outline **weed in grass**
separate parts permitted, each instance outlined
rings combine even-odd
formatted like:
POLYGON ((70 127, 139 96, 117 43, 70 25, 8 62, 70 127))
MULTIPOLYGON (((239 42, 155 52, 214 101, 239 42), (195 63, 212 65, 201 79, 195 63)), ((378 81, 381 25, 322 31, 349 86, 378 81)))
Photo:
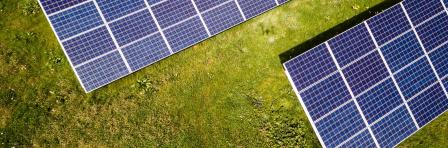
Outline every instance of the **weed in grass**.
POLYGON ((146 93, 153 94, 159 91, 159 87, 158 87, 160 83, 159 81, 150 79, 151 78, 145 77, 139 80, 137 80, 138 88, 146 93))
POLYGON ((38 14, 40 11, 41 10, 39 5, 37 1, 35 0, 26 0, 24 1, 26 2, 22 3, 22 7, 21 7, 23 15, 28 16, 30 16, 38 14))

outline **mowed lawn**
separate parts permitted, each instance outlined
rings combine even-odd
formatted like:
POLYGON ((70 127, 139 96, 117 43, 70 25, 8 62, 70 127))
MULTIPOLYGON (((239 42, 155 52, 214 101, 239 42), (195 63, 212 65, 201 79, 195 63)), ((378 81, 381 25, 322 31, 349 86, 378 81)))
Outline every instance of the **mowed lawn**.
MULTIPOLYGON (((384 1, 381 0, 293 0, 282 6, 166 59, 89 94, 84 93, 39 6, 36 0, 0 0, 0 147, 25 146, 86 146, 187 147, 321 147, 283 71, 279 55, 308 40, 384 1)), ((448 145, 448 114, 445 114, 404 142, 402 147, 442 147, 448 145)))

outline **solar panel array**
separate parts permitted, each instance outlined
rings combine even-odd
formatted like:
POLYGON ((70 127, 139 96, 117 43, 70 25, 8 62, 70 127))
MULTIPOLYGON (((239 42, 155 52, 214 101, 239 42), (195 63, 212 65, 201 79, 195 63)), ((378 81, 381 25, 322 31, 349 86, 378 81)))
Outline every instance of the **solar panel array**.
POLYGON ((448 47, 448 12, 446 8, 447 0, 405 0, 364 22, 302 54, 292 59, 284 64, 288 77, 317 134, 320 141, 325 147, 393 147, 448 110, 448 47))
POLYGON ((258 15, 286 2, 288 0, 70 0, 40 0, 40 3, 72 66, 85 91, 89 92, 173 54, 258 15))

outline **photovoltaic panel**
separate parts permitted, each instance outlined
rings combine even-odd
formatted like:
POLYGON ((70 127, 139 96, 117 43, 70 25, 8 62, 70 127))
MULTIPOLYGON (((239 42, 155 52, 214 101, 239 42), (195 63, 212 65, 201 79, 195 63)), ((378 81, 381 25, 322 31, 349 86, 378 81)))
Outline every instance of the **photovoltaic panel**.
POLYGON ((43 7, 43 9, 47 12, 45 13, 50 14, 61 10, 75 5, 87 1, 85 0, 73 0, 69 1, 53 0, 40 0, 41 3, 43 7))
POLYGON ((365 130, 362 131, 362 132, 357 135, 353 138, 346 142, 342 145, 339 147, 348 148, 355 148, 361 146, 363 146, 367 148, 371 148, 375 147, 375 143, 372 137, 370 136, 369 131, 365 130))
POLYGON ((426 124, 439 115, 444 112, 448 109, 448 101, 440 84, 435 84, 421 94, 420 94, 415 98, 409 102, 409 105, 411 110, 414 114, 414 116, 417 122, 420 126, 422 126, 426 124))
POLYGON ((417 130, 417 128, 414 123, 412 119, 405 106, 401 105, 398 109, 391 111, 391 114, 386 116, 386 117, 376 123, 371 127, 374 134, 378 142, 381 147, 392 147, 410 135, 417 130))
POLYGON ((350 137, 354 135, 359 131, 367 127, 364 124, 360 114, 354 102, 352 101, 342 107, 332 114, 324 118, 319 122, 316 123, 316 126, 319 131, 322 131, 321 136, 323 140, 327 145, 325 146, 332 147, 336 147, 340 143, 341 143, 350 137))
POLYGON ((100 26, 103 22, 100 15, 93 2, 87 2, 74 8, 55 14, 50 16, 49 18, 52 24, 55 31, 59 37, 59 38, 63 40, 69 37, 72 37, 76 35, 89 30, 96 27, 100 26))
POLYGON ((287 75, 323 147, 393 147, 448 110, 448 94, 446 90, 448 86, 448 53, 448 27, 448 12, 444 6, 444 1, 432 0, 428 1, 410 0, 405 0, 362 23, 300 55, 284 63, 287 75))
POLYGON ((443 12, 444 8, 443 9, 443 5, 439 4, 442 2, 439 0, 426 0, 424 1, 412 0, 410 1, 405 1, 404 0, 403 5, 407 11, 409 17, 413 24, 420 24, 425 21, 426 21, 431 17, 435 16, 438 13, 443 12))
POLYGON ((60 43, 85 91, 89 92, 167 57, 183 50, 208 38, 282 4, 288 0, 73 0, 69 1, 53 0, 39 0, 41 5, 60 43))
POLYGON ((448 16, 440 15, 439 15, 432 19, 427 22, 416 28, 420 36, 422 42, 428 53, 429 52, 433 50, 438 46, 444 43, 444 41, 448 40, 448 16), (436 34, 433 32, 437 32, 436 34))
POLYGON ((448 77, 442 80, 443 82, 443 84, 448 91, 448 77))
POLYGON ((363 25, 359 25, 347 31, 336 37, 332 40, 328 41, 329 46, 331 47, 334 55, 336 59, 340 62, 340 66, 343 67, 354 61, 354 60, 358 58, 362 55, 364 55, 375 49, 375 45, 373 41, 368 35, 369 34, 367 28, 363 25))
POLYGON ((108 32, 106 27, 101 27, 81 35, 67 41, 63 42, 63 45, 67 54, 74 65, 78 65, 89 60, 104 54, 108 52, 116 49, 115 45, 112 38, 108 32))
POLYGON ((314 119, 318 119, 325 115, 325 113, 331 111, 350 99, 350 95, 348 89, 344 84, 341 75, 335 74, 330 77, 312 87, 312 88, 308 90, 303 92, 302 97, 305 104, 309 106, 314 106, 309 110, 310 116, 314 119))
POLYGON ((406 16, 402 10, 401 6, 397 5, 389 9, 387 13, 382 13, 375 16, 367 21, 371 30, 373 35, 374 35, 376 40, 379 45, 382 45, 389 41, 393 38, 405 32, 406 31, 411 29, 411 25, 407 22, 407 20, 406 16))
POLYGON ((387 69, 382 60, 380 54, 376 51, 372 53, 371 53, 343 69, 343 73, 355 96, 359 95, 360 94, 372 86, 384 79, 388 77, 388 73, 387 69))
POLYGON ((440 77, 444 77, 448 76, 448 45, 445 45, 430 53, 430 58, 433 62, 435 68, 440 77))
POLYGON ((438 81, 429 63, 426 58, 423 58, 405 68, 399 72, 394 75, 396 79, 398 85, 402 91, 403 94, 406 99, 406 100, 410 99, 417 94, 434 83, 438 81))
POLYGON ((392 72, 396 72, 404 67, 409 63, 416 60, 421 57, 425 54, 423 51, 422 47, 419 43, 417 37, 416 37, 414 32, 410 31, 389 43, 381 47, 381 49, 385 58, 385 59, 389 64, 389 66, 392 71, 392 72))
POLYGON ((404 103, 397 88, 395 86, 392 79, 388 77, 388 79, 380 84, 374 87, 358 97, 357 100, 361 109, 362 110, 368 123, 371 124, 394 109, 400 105, 404 103))

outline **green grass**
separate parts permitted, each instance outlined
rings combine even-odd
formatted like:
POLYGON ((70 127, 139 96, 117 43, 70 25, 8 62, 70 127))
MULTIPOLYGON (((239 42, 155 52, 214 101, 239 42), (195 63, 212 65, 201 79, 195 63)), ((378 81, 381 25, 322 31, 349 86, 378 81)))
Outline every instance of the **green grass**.
MULTIPOLYGON (((84 93, 36 1, 32 0, 1 0, 0 5, 0 137, 1 146, 42 146, 55 145, 78 146, 140 146, 185 147, 319 147, 320 145, 283 71, 279 55, 302 43, 382 2, 381 0, 293 0, 287 4, 164 60, 91 93, 84 93)), ((439 147, 448 145, 448 115, 445 114, 402 144, 403 147, 439 147)))

